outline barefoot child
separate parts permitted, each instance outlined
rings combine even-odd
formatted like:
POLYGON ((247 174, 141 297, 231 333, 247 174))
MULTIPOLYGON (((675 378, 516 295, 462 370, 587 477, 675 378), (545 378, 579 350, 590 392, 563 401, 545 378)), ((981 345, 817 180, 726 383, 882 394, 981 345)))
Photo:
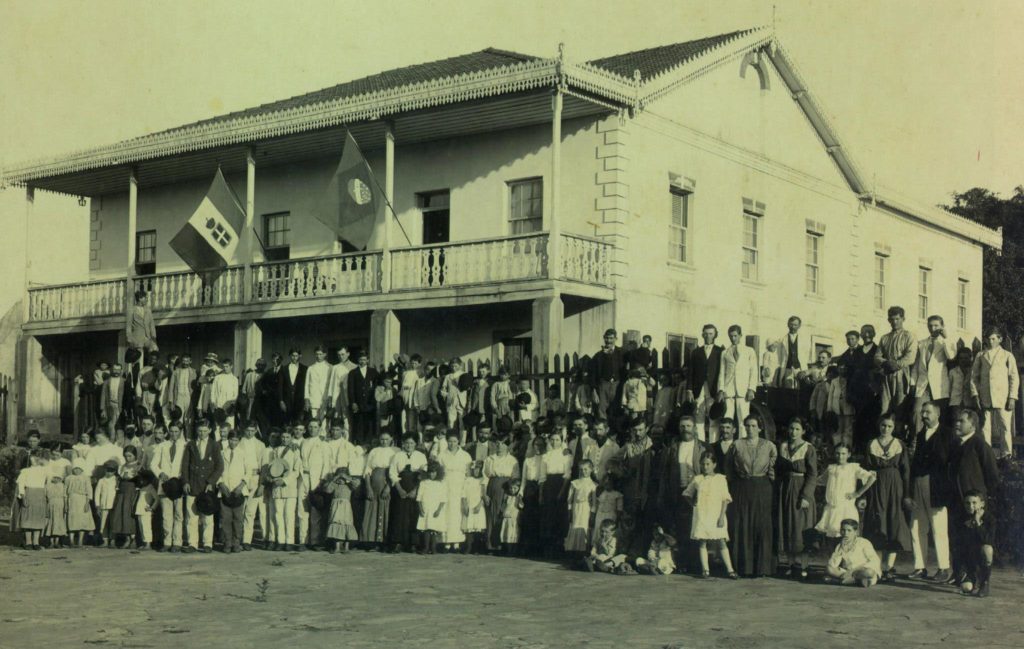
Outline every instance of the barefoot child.
POLYGON ((880 560, 869 540, 859 537, 859 522, 853 518, 841 521, 840 528, 841 540, 832 555, 826 568, 828 580, 835 580, 844 585, 850 585, 857 583, 866 588, 876 584, 881 574, 880 560))
POLYGON ((326 538, 336 541, 329 551, 333 554, 338 552, 347 553, 349 549, 349 543, 359 541, 351 503, 353 491, 358 487, 360 479, 349 474, 348 467, 340 467, 325 487, 326 492, 332 495, 329 523, 326 538))
POLYGON ((428 464, 425 478, 420 482, 416 497, 419 510, 419 517, 417 523, 417 529, 421 532, 423 539, 423 554, 434 554, 437 541, 445 529, 446 520, 443 514, 446 503, 446 488, 442 482, 443 476, 443 468, 436 460, 431 460, 428 464))
POLYGON ((465 537, 463 548, 464 555, 472 552, 474 544, 486 529, 486 517, 483 502, 483 497, 486 486, 486 482, 482 475, 483 461, 476 461, 470 466, 470 475, 464 480, 461 500, 462 522, 461 527, 465 537))
POLYGON ((99 520, 99 526, 98 533, 99 545, 103 545, 105 540, 107 547, 113 547, 113 535, 109 534, 108 527, 108 519, 113 508, 117 490, 117 475, 118 465, 116 460, 109 460, 103 465, 104 475, 97 482, 94 493, 94 503, 99 520))
POLYGON ((520 481, 515 480, 507 482, 505 487, 506 491, 501 507, 502 517, 500 536, 500 540, 507 555, 517 554, 519 541, 519 521, 523 503, 520 493, 520 481))
POLYGON ((595 509, 596 501, 596 486, 591 477, 593 470, 593 463, 589 460, 584 460, 579 465, 580 477, 571 482, 567 502, 571 520, 569 530, 564 542, 564 548, 570 555, 570 560, 573 564, 577 564, 586 552, 590 543, 590 526, 591 516, 595 509))
POLYGON ((72 464, 72 475, 65 481, 66 505, 66 521, 72 547, 82 548, 84 535, 95 530, 95 526, 91 505, 93 494, 92 484, 85 472, 88 463, 80 457, 74 460, 72 464))
POLYGON ((48 539, 48 548, 62 548, 62 538, 67 534, 66 515, 66 490, 63 477, 59 475, 52 475, 46 487, 47 514, 48 518, 45 533, 48 539))
POLYGON ((646 559, 638 557, 635 562, 639 573, 653 575, 663 575, 672 574, 677 567, 673 558, 677 544, 675 538, 665 533, 662 527, 658 526, 654 531, 651 544, 646 559))
POLYGON ((694 477, 682 494, 693 503, 694 510, 691 528, 691 539, 699 542, 699 554, 702 570, 701 577, 706 579, 710 576, 707 546, 710 541, 717 545, 728 575, 731 579, 739 579, 733 567, 727 543, 729 538, 726 515, 727 508, 731 500, 725 476, 716 472, 716 460, 713 452, 705 451, 701 456, 701 464, 702 474, 694 477))

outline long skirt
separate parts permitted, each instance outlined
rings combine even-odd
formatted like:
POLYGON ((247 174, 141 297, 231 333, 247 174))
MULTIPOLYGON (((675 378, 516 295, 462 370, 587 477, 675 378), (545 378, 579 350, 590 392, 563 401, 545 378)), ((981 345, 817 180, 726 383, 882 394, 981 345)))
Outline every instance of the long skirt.
POLYGON ((487 528, 486 545, 487 549, 496 549, 501 547, 502 505, 505 494, 505 487, 512 478, 495 476, 489 479, 485 493, 489 500, 486 510, 486 520, 487 528))
POLYGON ((12 500, 9 531, 13 533, 20 531, 21 508, 22 509, 20 500, 16 494, 12 500))
POLYGON ((136 535, 135 507, 137 498, 137 488, 133 480, 120 480, 112 509, 108 518, 108 534, 113 535, 136 535))
POLYGON ((772 485, 767 476, 743 478, 734 480, 733 503, 736 513, 735 529, 731 544, 731 553, 737 572, 746 576, 757 576, 773 574, 775 567, 775 557, 773 547, 772 502, 772 485))
MULTIPOLYGON (((416 527, 419 514, 419 508, 415 496, 403 498, 399 495, 397 489, 393 489, 390 510, 389 532, 388 536, 390 543, 412 548, 419 537, 416 527)), ((416 473, 406 468, 400 474, 400 485, 406 493, 415 493, 417 482, 416 473)))
POLYGON ((27 531, 43 531, 47 524, 47 502, 44 488, 26 488, 20 508, 19 521, 20 529, 27 531))
POLYGON ((70 532, 89 531, 94 531, 95 527, 95 523, 90 502, 87 496, 83 494, 70 493, 67 499, 67 527, 70 532))
POLYGON ((67 527, 66 506, 66 498, 50 498, 47 503, 48 515, 48 521, 44 533, 48 536, 64 536, 68 531, 67 527))
MULTIPOLYGON (((368 543, 383 543, 387 537, 391 500, 381 500, 379 495, 388 488, 387 468, 375 468, 369 476, 365 493, 365 506, 362 519, 362 532, 360 536, 361 540, 368 543)), ((357 496, 353 494, 353 501, 357 496)))
POLYGON ((443 544, 460 544, 465 541, 465 534, 462 530, 462 498, 463 486, 466 479, 465 475, 458 474, 448 475, 442 483, 445 487, 447 500, 444 511, 442 515, 445 520, 443 535, 443 544))
POLYGON ((525 481, 523 492, 523 507, 520 520, 520 541, 528 551, 532 551, 538 549, 540 542, 540 501, 539 503, 541 485, 536 481, 525 481))
POLYGON ((561 492, 566 479, 561 475, 547 476, 541 488, 540 523, 540 537, 542 545, 553 548, 562 547, 568 520, 567 504, 561 492))
POLYGON ((898 469, 894 467, 883 467, 876 471, 876 482, 866 495, 867 505, 864 513, 863 530, 862 535, 872 543, 876 550, 883 552, 907 551, 911 549, 911 538, 903 507, 903 483, 898 469))
POLYGON ((351 500, 351 504, 353 515, 353 519, 357 532, 362 532, 364 521, 364 515, 366 507, 366 498, 367 491, 365 481, 360 481, 358 485, 352 490, 351 500))
POLYGON ((780 545, 782 551, 792 556, 796 556, 803 552, 817 521, 816 508, 816 503, 812 497, 808 509, 800 509, 801 495, 805 479, 803 475, 790 473, 783 480, 779 493, 779 523, 780 545))

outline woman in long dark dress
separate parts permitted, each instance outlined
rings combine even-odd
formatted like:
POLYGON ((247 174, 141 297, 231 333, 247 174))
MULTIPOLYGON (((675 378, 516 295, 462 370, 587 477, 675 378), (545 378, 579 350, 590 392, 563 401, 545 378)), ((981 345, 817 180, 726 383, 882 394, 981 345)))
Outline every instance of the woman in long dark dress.
POLYGON ((851 352, 844 352, 843 357, 849 356, 845 362, 845 368, 847 379, 847 399, 855 409, 854 428, 854 451, 859 455, 864 454, 875 431, 875 423, 881 411, 881 367, 884 360, 880 347, 874 343, 875 329, 872 325, 866 324, 861 329, 862 345, 851 352))
POLYGON ((539 502, 540 508, 539 533, 544 556, 550 558, 561 553, 564 546, 564 537, 568 521, 568 480, 571 474, 572 457, 568 454, 561 436, 556 432, 548 438, 547 448, 542 457, 543 469, 545 478, 541 486, 539 502))
POLYGON ((506 492, 506 486, 510 480, 519 480, 519 464, 517 460, 510 452, 507 437, 500 436, 494 440, 496 453, 488 456, 484 461, 483 475, 487 482, 484 498, 486 521, 486 550, 495 551, 503 547, 500 536, 502 517, 502 505, 506 492))
POLYGON ((765 577, 774 572, 776 560, 773 544, 772 501, 772 484, 775 478, 775 469, 777 452, 774 444, 761 437, 761 425, 756 416, 750 415, 743 421, 744 437, 734 442, 735 451, 732 457, 735 480, 732 495, 735 512, 735 529, 732 539, 731 551, 736 571, 743 576, 765 577))
POLYGON ((135 479, 141 469, 141 465, 137 460, 137 449, 133 446, 129 446, 124 449, 125 464, 118 469, 118 484, 113 506, 108 519, 108 538, 116 542, 117 535, 122 535, 126 537, 124 548, 131 548, 135 545, 134 540, 137 528, 135 515, 135 511, 138 495, 138 489, 135 479))
POLYGON ((411 550, 415 548, 418 537, 417 522, 419 515, 419 508, 416 498, 421 472, 426 468, 427 460, 423 453, 416 450, 417 438, 413 435, 407 435, 403 440, 401 450, 394 455, 389 470, 389 477, 392 487, 389 517, 389 540, 392 544, 392 552, 400 552, 403 548, 411 550))
MULTIPOLYGON (((397 450, 394 446, 393 437, 388 433, 383 433, 380 437, 378 446, 369 451, 365 459, 364 479, 361 486, 365 485, 364 489, 365 505, 361 520, 362 524, 360 539, 372 549, 379 549, 384 543, 388 533, 389 518, 391 501, 391 487, 388 476, 388 470, 397 450)), ((353 499, 357 498, 355 493, 353 499)))
POLYGON ((808 537, 814 534, 813 529, 817 520, 814 494, 818 477, 817 456, 814 446, 804 438, 807 428, 803 420, 797 417, 789 422, 787 440, 780 443, 775 472, 779 482, 778 504, 780 545, 783 552, 788 556, 790 564, 787 574, 807 578, 804 552, 805 546, 814 542, 808 537))
POLYGON ((542 485, 544 481, 544 471, 543 464, 547 446, 546 439, 539 437, 534 442, 535 455, 524 459, 522 463, 522 485, 521 492, 523 500, 523 506, 520 529, 520 542, 528 555, 536 555, 541 548, 540 523, 541 515, 540 498, 542 485))
POLYGON ((882 555, 882 581, 893 581, 895 577, 895 562, 898 551, 909 551, 911 547, 911 537, 903 507, 904 494, 910 494, 910 461, 909 454, 898 439, 894 438, 895 418, 889 413, 879 419, 879 436, 870 443, 864 467, 876 474, 876 480, 872 488, 865 494, 867 505, 864 513, 863 534, 882 555))

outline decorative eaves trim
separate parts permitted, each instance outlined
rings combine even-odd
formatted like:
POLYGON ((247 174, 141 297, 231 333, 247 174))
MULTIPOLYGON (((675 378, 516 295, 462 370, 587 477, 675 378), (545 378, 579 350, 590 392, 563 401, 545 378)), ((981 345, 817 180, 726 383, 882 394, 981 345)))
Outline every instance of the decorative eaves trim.
POLYGON ((538 59, 477 72, 435 80, 253 116, 215 122, 141 137, 53 158, 35 161, 6 170, 4 181, 14 184, 24 184, 36 178, 64 174, 94 168, 125 164, 147 159, 221 146, 243 143, 352 122, 377 119, 397 113, 532 89, 556 82, 558 61, 550 59, 538 59))
POLYGON ((914 202, 908 199, 898 198, 890 194, 869 193, 860 197, 863 201, 874 206, 924 221, 958 236, 964 237, 997 250, 1001 250, 1003 240, 1002 229, 992 229, 960 216, 954 214, 940 208, 914 202))

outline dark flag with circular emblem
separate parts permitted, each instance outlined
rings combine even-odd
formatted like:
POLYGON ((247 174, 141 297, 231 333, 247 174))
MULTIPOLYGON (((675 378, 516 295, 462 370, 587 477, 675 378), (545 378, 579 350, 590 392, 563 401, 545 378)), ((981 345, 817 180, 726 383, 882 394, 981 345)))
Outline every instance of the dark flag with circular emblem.
POLYGON ((385 204, 384 196, 356 142, 350 133, 346 131, 345 143, 341 160, 329 184, 324 198, 316 211, 316 217, 340 238, 346 240, 358 249, 365 249, 372 237, 379 215, 385 204))

